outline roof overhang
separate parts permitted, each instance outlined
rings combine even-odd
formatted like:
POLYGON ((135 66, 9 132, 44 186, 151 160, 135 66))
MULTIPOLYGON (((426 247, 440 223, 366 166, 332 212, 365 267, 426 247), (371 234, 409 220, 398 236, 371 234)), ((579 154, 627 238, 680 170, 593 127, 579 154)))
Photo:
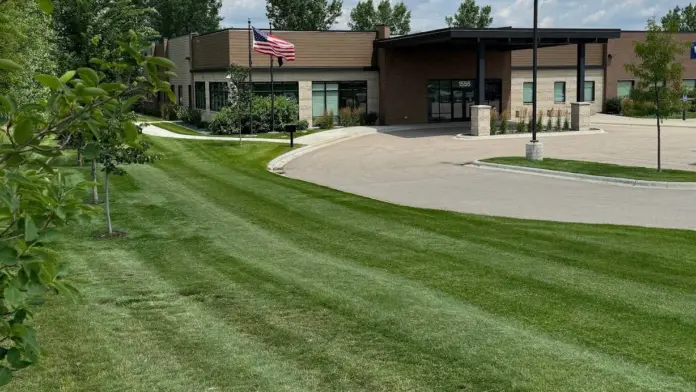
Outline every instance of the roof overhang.
MULTIPOLYGON (((400 48, 427 45, 467 47, 475 47, 482 43, 488 48, 502 50, 515 50, 533 48, 533 28, 497 28, 475 29, 447 28, 438 30, 393 37, 374 41, 375 48, 400 48)), ((621 29, 557 29, 538 29, 538 47, 543 47, 587 43, 606 43, 609 39, 620 38, 621 29)))

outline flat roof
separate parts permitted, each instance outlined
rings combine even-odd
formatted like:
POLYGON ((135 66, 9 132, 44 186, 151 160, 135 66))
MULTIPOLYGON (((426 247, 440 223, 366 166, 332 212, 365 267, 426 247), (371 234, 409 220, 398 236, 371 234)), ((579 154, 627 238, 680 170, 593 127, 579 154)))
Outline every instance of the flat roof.
MULTIPOLYGON (((527 49, 533 47, 533 28, 516 28, 504 27, 502 28, 468 29, 460 28, 447 28, 377 40, 374 44, 376 48, 387 48, 410 47, 423 45, 446 44, 460 46, 476 46, 480 43, 485 43, 487 47, 510 50, 527 49)), ((553 46, 584 43, 606 43, 609 39, 620 38, 621 29, 574 29, 538 28, 539 47, 553 46)))

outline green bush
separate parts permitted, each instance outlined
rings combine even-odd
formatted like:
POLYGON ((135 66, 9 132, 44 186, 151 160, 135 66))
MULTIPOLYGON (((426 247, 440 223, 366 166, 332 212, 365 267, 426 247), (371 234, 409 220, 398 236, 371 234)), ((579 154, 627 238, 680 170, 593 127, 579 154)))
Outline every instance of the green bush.
POLYGON ((604 113, 611 114, 620 114, 622 109, 622 99, 617 97, 613 97, 605 100, 604 105, 604 113))
POLYGON ((329 112, 326 112, 320 117, 315 121, 315 125, 321 129, 332 129, 334 126, 334 115, 332 111, 327 111, 329 112))
POLYGON ((639 101, 631 99, 624 99, 622 103, 622 112, 625 116, 636 117, 646 117, 655 115, 656 111, 654 103, 645 101, 639 101))
POLYGON ((363 117, 362 124, 365 125, 374 125, 377 123, 378 119, 379 118, 377 113, 375 112, 369 112, 367 113, 363 113, 363 117))
POLYGON ((543 112, 541 111, 539 111, 537 122, 537 132, 542 132, 544 131, 543 126, 543 112))
POLYGON ((177 106, 172 103, 167 102, 163 102, 162 104, 161 102, 159 109, 160 109, 160 113, 159 117, 160 117, 165 120, 177 120, 176 107, 177 106))
MULTIPOLYGON (((247 105, 231 106, 227 106, 217 112, 209 126, 209 130, 215 134, 227 134, 238 133, 241 127, 242 133, 250 133, 252 126, 254 132, 267 132, 271 131, 272 122, 271 111, 271 97, 254 97, 252 104, 252 112, 250 117, 247 105)), ((297 102, 284 96, 279 96, 275 98, 275 131, 283 131, 286 124, 296 123, 299 114, 299 110, 297 102)))
POLYGON ((309 124, 307 120, 300 120, 296 123, 297 127, 297 130, 300 131, 304 131, 308 129, 309 128, 309 124))
POLYGON ((519 133, 524 133, 526 130, 526 119, 522 118, 518 120, 516 124, 516 132, 519 133))
POLYGON ((507 134, 508 128, 508 119, 507 112, 503 112, 501 116, 500 127, 499 129, 501 134, 507 134))
POLYGON ((202 111, 198 109, 185 107, 186 106, 178 106, 175 111, 176 111, 176 115, 178 119, 184 122, 195 126, 200 128, 202 121, 202 111))
POLYGON ((570 130, 570 126, 568 118, 566 118, 568 117, 564 118, 563 129, 564 130, 570 130))
POLYGON ((350 108, 346 107, 339 110, 339 125, 344 127, 359 126, 363 117, 361 109, 355 108, 350 108))

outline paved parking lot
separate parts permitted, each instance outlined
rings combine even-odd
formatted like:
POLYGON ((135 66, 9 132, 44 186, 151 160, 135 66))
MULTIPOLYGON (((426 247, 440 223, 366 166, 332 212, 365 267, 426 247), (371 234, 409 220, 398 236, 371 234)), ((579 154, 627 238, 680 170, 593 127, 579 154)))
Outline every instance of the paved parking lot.
MULTIPOLYGON (((630 187, 493 171, 462 166, 472 160, 498 156, 523 155, 527 138, 484 140, 454 140, 455 129, 429 129, 365 136, 321 149, 290 162, 285 169, 286 175, 369 197, 399 204, 499 216, 593 223, 607 223, 679 228, 696 228, 696 191, 634 188, 630 187)), ((655 127, 606 125, 604 134, 542 137, 546 157, 588 160, 637 166, 654 167, 656 138, 655 127)), ((696 128, 670 127, 663 130, 663 163, 665 167, 686 170, 696 170, 696 128)))

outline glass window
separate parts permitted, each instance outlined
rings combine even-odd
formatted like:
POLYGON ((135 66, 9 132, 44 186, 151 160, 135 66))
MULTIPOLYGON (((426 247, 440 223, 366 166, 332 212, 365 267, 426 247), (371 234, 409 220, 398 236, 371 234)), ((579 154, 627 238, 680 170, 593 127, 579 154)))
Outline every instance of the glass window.
MULTIPOLYGON (((296 101, 299 101, 298 96, 298 82, 273 82, 273 94, 276 96, 285 96, 296 101)), ((253 83, 254 96, 270 96, 272 91, 271 87, 271 83, 264 83, 266 82, 258 83, 253 83)))
POLYGON ((205 110, 206 108, 206 99, 205 86, 205 82, 195 82, 195 107, 198 109, 205 110))
POLYGON ((524 82, 523 85, 523 103, 526 104, 531 104, 533 101, 533 83, 531 82, 524 82))
POLYGON ((586 102, 591 102, 595 101, 595 82, 593 81, 585 81, 584 88, 584 98, 586 102))
POLYGON ((192 93, 191 84, 187 85, 188 101, 188 105, 191 109, 193 106, 192 93))
POLYGON ((228 99, 228 88, 226 82, 209 82, 210 98, 210 111, 218 111, 224 107, 227 103, 228 99))
POLYGON ((183 87, 182 85, 178 85, 178 91, 177 100, 177 104, 181 106, 183 103, 183 87))
POLYGON ((566 101, 566 83, 564 82, 554 82, 554 103, 565 103, 566 101))
POLYGON ((334 116, 338 116, 339 110, 344 107, 363 108, 367 109, 367 87, 366 82, 313 82, 312 87, 312 116, 316 118, 330 111, 334 116))
POLYGON ((354 109, 359 109, 365 112, 367 111, 367 84, 366 80, 361 82, 339 82, 339 108, 343 108, 348 107, 354 109))
POLYGON ((619 80, 617 83, 617 97, 619 98, 623 98, 628 97, 633 89, 634 85, 634 81, 632 80, 619 80))
POLYGON ((696 88, 696 79, 686 79, 682 82, 684 82, 684 87, 687 89, 691 90, 696 88))

